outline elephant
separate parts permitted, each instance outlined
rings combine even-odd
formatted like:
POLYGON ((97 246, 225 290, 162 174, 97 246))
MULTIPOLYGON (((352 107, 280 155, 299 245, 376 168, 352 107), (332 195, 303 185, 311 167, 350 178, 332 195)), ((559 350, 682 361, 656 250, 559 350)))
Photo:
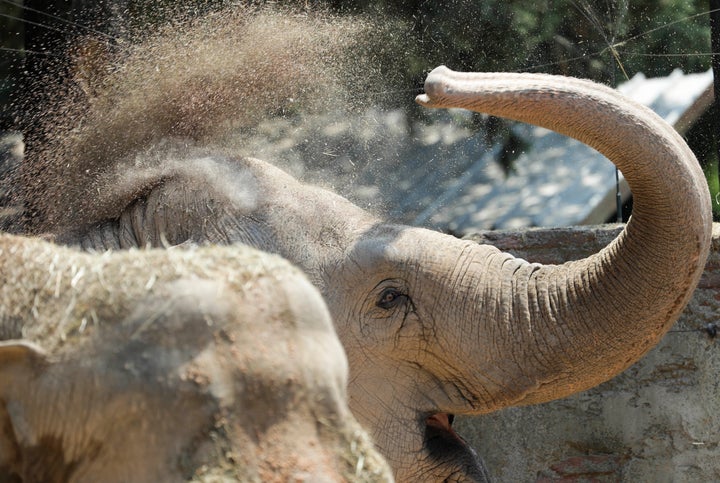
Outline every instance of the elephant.
POLYGON ((0 234, 1 299, 0 308, 0 481, 139 481, 239 481, 246 482, 325 481, 392 482, 391 471, 346 407, 347 361, 321 296, 302 273, 281 258, 246 247, 206 247, 195 250, 136 250, 88 254, 35 238, 0 234))
POLYGON ((268 163, 255 159, 210 154, 200 148, 169 149, 153 164, 139 162, 112 173, 114 213, 84 211, 88 224, 47 223, 40 228, 57 242, 95 250, 188 244, 244 244, 281 256, 299 267, 322 294, 349 361, 348 395, 351 412, 368 431, 399 481, 486 481, 489 475, 478 456, 451 427, 454 414, 480 415, 512 406, 542 403, 590 388, 619 374, 653 347, 676 320, 696 285, 708 255, 712 224, 708 186, 695 158, 681 137, 655 114, 609 88, 584 80, 540 74, 458 73, 441 66, 429 73, 417 102, 430 108, 463 108, 531 123, 577 138, 607 156, 621 169, 634 194, 633 216, 615 241, 594 256, 557 266, 529 263, 493 248, 427 229, 387 223, 333 192, 301 182, 268 163))

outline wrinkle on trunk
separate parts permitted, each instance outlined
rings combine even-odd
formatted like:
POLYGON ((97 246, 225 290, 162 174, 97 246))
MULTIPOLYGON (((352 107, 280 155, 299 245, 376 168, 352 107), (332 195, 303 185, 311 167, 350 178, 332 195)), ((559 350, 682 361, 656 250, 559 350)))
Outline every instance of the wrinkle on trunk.
MULTIPOLYGON (((520 372, 532 382, 514 404, 531 404, 558 398, 598 385, 628 367, 655 345, 676 320, 697 285, 708 255, 712 225, 709 193, 705 178, 692 152, 675 130, 652 111, 603 86, 583 80, 541 74, 457 73, 441 66, 429 74, 425 86, 426 94, 418 97, 418 102, 427 107, 464 108, 541 126, 575 138, 601 152, 620 168, 634 193, 634 213, 624 230, 608 247, 587 259, 556 266, 521 263, 508 278, 499 280, 501 293, 497 303, 509 306, 512 327, 501 336, 511 360, 521 362, 520 372)), ((494 302, 486 300, 478 305, 491 307, 494 302)))

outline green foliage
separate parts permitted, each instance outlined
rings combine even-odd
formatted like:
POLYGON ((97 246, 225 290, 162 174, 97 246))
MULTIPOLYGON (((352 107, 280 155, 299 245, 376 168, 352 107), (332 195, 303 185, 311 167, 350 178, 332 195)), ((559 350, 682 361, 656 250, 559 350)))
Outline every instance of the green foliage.
MULTIPOLYGON (((304 10, 328 9, 343 15, 352 13, 383 17, 399 26, 398 35, 407 38, 412 46, 395 53, 392 64, 394 70, 402 72, 405 85, 412 85, 422 80, 427 71, 440 63, 458 70, 502 71, 536 71, 584 77, 611 84, 623 81, 625 71, 629 77, 640 71, 649 76, 666 75, 677 67, 688 73, 709 69, 710 36, 706 1, 694 0, 679 2, 672 0, 605 0, 598 2, 587 0, 450 0, 443 2, 412 0, 401 2, 385 0, 287 0, 275 1, 252 0, 239 2, 246 5, 281 4, 304 10)), ((178 16, 196 15, 237 2, 226 0, 197 0, 182 2, 167 0, 113 0, 99 3, 117 6, 106 10, 120 12, 125 32, 132 35, 153 30, 155 26, 178 16)), ((22 49, 22 31, 12 39, 0 35, 0 46, 22 49)), ((22 11, 10 2, 1 2, 0 14, 22 16, 22 11)), ((14 55, 4 50, 0 55, 0 68, 14 55)), ((13 22, 0 15, 0 22, 13 22)), ((0 76, 6 76, 8 71, 3 67, 0 76)), ((13 27, 1 32, 19 31, 13 27)))
POLYGON ((622 81, 622 69, 630 76, 640 71, 652 76, 666 75, 677 67, 689 73, 709 69, 710 36, 706 2, 697 0, 685 2, 648 0, 591 2, 587 0, 452 0, 445 2, 413 1, 395 3, 382 0, 329 1, 339 12, 365 12, 399 17, 411 23, 419 44, 418 59, 409 60, 410 75, 420 75, 418 71, 442 63, 461 70, 506 71, 537 71, 591 78, 608 83, 622 81), (618 59, 624 67, 618 68, 618 59), (613 47, 618 57, 613 56, 613 47))

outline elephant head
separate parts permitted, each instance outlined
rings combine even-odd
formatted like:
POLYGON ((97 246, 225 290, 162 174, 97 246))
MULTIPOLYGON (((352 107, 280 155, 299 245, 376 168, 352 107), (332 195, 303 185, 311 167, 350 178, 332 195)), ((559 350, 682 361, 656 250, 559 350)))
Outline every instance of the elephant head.
POLYGON ((0 234, 0 473, 0 481, 136 481, 264 481, 392 481, 391 471, 346 407, 347 362, 322 298, 302 273, 282 259, 244 247, 211 247, 190 251, 142 250, 90 255, 35 239, 0 234))
POLYGON ((529 263, 493 248, 427 230, 379 223, 368 228, 349 245, 342 260, 326 271, 323 291, 350 362, 350 406, 357 418, 373 431, 374 438, 401 481, 482 481, 486 476, 472 450, 451 429, 453 414, 482 414, 510 406, 534 404, 567 396, 604 382, 634 363, 659 341, 685 306, 702 272, 709 249, 711 218, 708 188, 694 155, 676 132, 651 111, 602 86, 587 81, 546 75, 457 73, 441 66, 430 73, 418 102, 426 107, 463 108, 536 124, 573 137, 597 149, 620 167, 634 194, 634 214, 621 235, 604 250, 586 259, 557 266, 529 263))

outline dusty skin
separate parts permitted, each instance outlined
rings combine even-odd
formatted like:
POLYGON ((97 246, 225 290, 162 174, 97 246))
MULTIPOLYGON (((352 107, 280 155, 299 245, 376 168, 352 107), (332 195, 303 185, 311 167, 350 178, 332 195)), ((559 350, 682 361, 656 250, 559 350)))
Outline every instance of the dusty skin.
MULTIPOLYGON (((81 103, 59 106, 58 117, 73 120, 66 132, 50 121, 47 146, 28 146, 28 157, 16 179, 18 201, 26 208, 24 232, 52 234, 58 242, 95 249, 177 245, 187 242, 221 244, 241 242, 284 257, 303 270, 324 297, 349 361, 348 406, 368 430, 399 481, 484 481, 488 476, 478 457, 451 428, 453 414, 484 414, 507 407, 549 401, 595 386, 628 368, 660 340, 688 301, 707 259, 711 229, 710 201, 704 176, 684 140, 656 115, 606 87, 576 79, 543 75, 458 73, 440 67, 429 74, 419 103, 432 108, 460 107, 536 124, 572 136, 602 152, 622 170, 634 194, 634 217, 615 241, 592 257, 559 266, 531 264, 492 248, 424 229, 390 224, 327 190, 301 183, 265 161, 240 157, 217 142, 228 123, 256 122, 258 117, 233 108, 275 98, 284 99, 282 84, 310 105, 327 94, 315 80, 298 88, 298 80, 320 78, 353 64, 321 55, 295 58, 296 64, 275 64, 265 49, 271 42, 238 43, 233 29, 212 28, 214 19, 194 24, 199 30, 178 30, 149 39, 117 61, 97 88, 82 90, 81 103), (204 58, 236 60, 231 75, 203 77, 204 66, 218 67, 204 58)), ((262 39, 283 37, 285 31, 301 31, 304 24, 317 35, 328 25, 296 17, 277 23, 272 16, 262 39)), ((364 97, 372 76, 354 86, 355 97, 364 97)))
POLYGON ((206 481, 280 482, 293 481, 393 481, 388 467, 351 415, 346 404, 347 362, 321 297, 303 275, 280 258, 245 247, 219 247, 188 250, 137 250, 89 255, 35 239, 0 235, 0 436, 0 481, 206 481))

